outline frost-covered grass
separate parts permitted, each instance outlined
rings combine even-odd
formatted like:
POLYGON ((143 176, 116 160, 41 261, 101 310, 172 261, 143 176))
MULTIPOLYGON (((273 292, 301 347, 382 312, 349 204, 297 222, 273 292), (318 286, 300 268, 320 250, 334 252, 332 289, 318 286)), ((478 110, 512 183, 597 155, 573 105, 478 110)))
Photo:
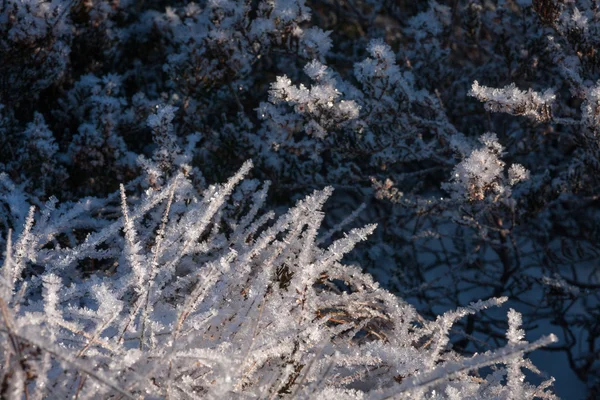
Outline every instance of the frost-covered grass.
POLYGON ((457 319, 506 302, 506 297, 477 302, 440 316, 434 321, 426 321, 410 305, 383 289, 359 268, 342 264, 340 258, 375 229, 374 225, 352 230, 326 247, 319 246, 319 230, 323 217, 322 208, 332 189, 314 192, 279 217, 261 211, 268 186, 237 188, 252 165, 248 163, 225 184, 212 186, 200 193, 185 175, 177 173, 160 187, 147 189, 139 198, 127 198, 125 185, 120 188, 120 214, 118 196, 61 207, 51 200, 40 212, 32 206, 24 226, 13 240, 9 235, 2 270, 0 305, 2 312, 2 397, 7 398, 93 398, 97 396, 135 398, 270 398, 281 397, 330 399, 349 398, 453 398, 494 399, 553 398, 547 381, 536 387, 525 382, 522 367, 538 371, 522 354, 557 340, 551 335, 530 343, 524 342, 520 314, 511 309, 508 314, 507 346, 468 358, 456 353, 448 346, 450 330, 457 319), (83 260, 95 263, 95 268, 85 277, 74 267, 83 260), (493 365, 494 373, 480 377, 478 370, 493 365), (35 264, 37 273, 26 270, 35 264))

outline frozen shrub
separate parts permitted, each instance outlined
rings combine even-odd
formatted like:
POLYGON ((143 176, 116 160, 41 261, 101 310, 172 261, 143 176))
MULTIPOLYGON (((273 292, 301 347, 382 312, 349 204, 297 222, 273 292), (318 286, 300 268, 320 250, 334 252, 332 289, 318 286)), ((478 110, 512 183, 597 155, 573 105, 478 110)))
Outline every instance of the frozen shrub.
POLYGON ((446 185, 446 189, 452 192, 453 196, 462 197, 468 200, 483 200, 489 193, 493 196, 510 196, 510 187, 519 182, 528 178, 529 172, 522 166, 518 164, 513 164, 508 171, 508 177, 505 176, 504 171, 505 164, 500 158, 503 154, 503 147, 498 143, 496 135, 492 133, 488 133, 481 136, 479 140, 485 147, 472 150, 468 156, 454 168, 451 185, 446 185))
POLYGON ((64 76, 69 59, 70 45, 73 36, 72 29, 68 16, 69 3, 58 0, 48 1, 32 0, 18 1, 8 0, 1 3, 0 8, 0 102, 16 102, 24 100, 24 94, 38 93, 53 84, 64 76))
POLYGON ((353 75, 347 78, 356 80, 357 86, 339 78, 337 72, 315 60, 305 65, 303 71, 315 83, 309 88, 302 84, 294 85, 288 76, 278 76, 270 86, 268 102, 263 102, 257 110, 259 118, 264 121, 259 132, 259 140, 253 141, 266 167, 281 170, 281 184, 308 185, 318 182, 352 185, 370 180, 372 176, 388 175, 408 163, 422 162, 431 159, 441 159, 446 162, 449 138, 454 131, 446 119, 438 100, 425 90, 415 88, 414 77, 410 72, 401 70, 390 47, 379 40, 372 40, 367 47, 370 57, 354 64, 353 75), (271 145, 265 148, 265 142, 271 145))
POLYGON ((57 162, 56 155, 59 148, 52 133, 45 122, 43 115, 35 112, 33 122, 30 122, 23 133, 22 145, 19 149, 19 161, 21 164, 14 169, 21 171, 26 176, 34 176, 39 172, 41 179, 28 183, 31 192, 40 195, 48 194, 50 190, 56 190, 68 176, 64 167, 57 162))
POLYGON ((101 78, 91 75, 83 75, 69 92, 65 101, 61 102, 61 109, 56 115, 63 118, 63 124, 68 128, 73 125, 74 132, 70 136, 68 146, 65 150, 66 162, 79 174, 86 174, 88 181, 87 185, 90 189, 104 191, 108 182, 98 181, 107 173, 114 179, 118 181, 132 176, 136 156, 130 152, 124 138, 128 129, 136 128, 136 116, 133 109, 128 107, 127 100, 120 96, 122 89, 122 85, 120 76, 110 74, 101 78))
POLYGON ((341 257, 375 229, 375 225, 353 230, 327 247, 317 246, 319 227, 324 216, 321 210, 332 189, 315 192, 273 221, 273 213, 260 214, 267 187, 250 194, 249 211, 227 229, 218 228, 229 219, 225 206, 235 187, 249 171, 249 162, 225 184, 207 187, 201 195, 183 174, 174 175, 160 190, 149 189, 140 197, 130 200, 123 185, 120 190, 122 216, 91 224, 87 215, 80 212, 115 206, 115 198, 80 202, 69 209, 50 201, 39 216, 32 206, 20 235, 13 240, 9 230, 3 262, 0 295, 2 321, 0 357, 5 367, 0 374, 3 398, 94 396, 197 398, 258 397, 378 398, 395 395, 425 398, 438 395, 449 398, 553 398, 547 389, 551 380, 538 387, 525 383, 522 366, 537 371, 521 354, 556 340, 552 335, 530 344, 524 341, 517 312, 509 311, 508 344, 504 348, 465 358, 450 349, 448 332, 456 320, 507 301, 503 298, 478 302, 441 316, 435 321, 424 321, 412 307, 385 290, 357 268, 340 264, 341 257), (113 266, 84 277, 72 272, 77 264, 90 259, 113 266), (82 239, 69 242, 60 238, 67 232, 91 225, 99 226, 82 239), (501 368, 483 380, 474 376, 480 368, 496 365, 501 368), (33 277, 23 271, 35 264, 42 270, 33 277), (499 377, 507 373, 506 385, 499 377))
POLYGON ((5 306, 0 326, 7 371, 0 382, 2 395, 54 398, 64 396, 211 397, 270 397, 553 398, 542 381, 522 372, 533 365, 520 356, 527 346, 520 328, 537 337, 554 330, 560 340, 549 347, 554 361, 543 365, 557 380, 557 395, 596 398, 600 389, 600 272, 597 261, 600 254, 600 54, 598 6, 591 0, 352 0, 68 1, 0 0, 0 247, 8 249, 1 288, 5 306), (492 306, 504 299, 511 310, 508 318, 492 306), (355 267, 341 265, 341 254, 355 267), (363 237, 367 242, 347 253, 363 237), (573 372, 580 383, 566 379, 573 372))

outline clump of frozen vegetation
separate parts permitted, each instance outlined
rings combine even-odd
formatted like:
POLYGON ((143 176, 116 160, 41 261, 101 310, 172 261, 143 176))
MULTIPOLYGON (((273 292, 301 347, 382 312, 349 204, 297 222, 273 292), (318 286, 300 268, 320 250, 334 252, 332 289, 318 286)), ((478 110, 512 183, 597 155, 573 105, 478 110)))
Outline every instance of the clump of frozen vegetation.
POLYGON ((557 340, 552 334, 529 344, 523 340, 519 314, 510 310, 507 346, 469 357, 459 355, 449 347, 450 330, 457 319, 506 302, 506 297, 483 301, 443 314, 434 321, 425 321, 414 308, 381 287, 357 267, 341 264, 341 257, 375 230, 374 224, 352 230, 326 247, 319 245, 323 205, 331 193, 331 187, 312 193, 281 216, 262 211, 269 185, 244 179, 252 165, 248 163, 226 183, 199 190, 183 172, 176 172, 160 186, 146 189, 140 196, 128 196, 126 185, 107 199, 85 199, 73 204, 59 205, 53 198, 39 211, 32 205, 22 228, 14 235, 9 231, 3 260, 0 299, 2 344, 0 348, 2 392, 3 398, 89 398, 99 396, 193 398, 251 398, 294 397, 331 399, 338 398, 386 398, 393 395, 414 398, 552 398, 549 380, 536 387, 526 383, 521 368, 537 370, 522 354, 557 340), (83 262, 95 265, 86 275, 75 267, 83 262), (495 372, 479 377, 479 369, 494 365, 495 372))
POLYGON ((510 196, 510 187, 521 181, 528 179, 529 173, 521 164, 514 164, 509 168, 507 177, 504 173, 505 164, 500 158, 503 154, 503 148, 498 141, 496 134, 486 133, 478 139, 484 147, 472 150, 468 156, 455 167, 451 183, 444 186, 454 197, 463 198, 470 201, 484 200, 488 194, 492 194, 491 203, 497 202, 499 196, 510 196))

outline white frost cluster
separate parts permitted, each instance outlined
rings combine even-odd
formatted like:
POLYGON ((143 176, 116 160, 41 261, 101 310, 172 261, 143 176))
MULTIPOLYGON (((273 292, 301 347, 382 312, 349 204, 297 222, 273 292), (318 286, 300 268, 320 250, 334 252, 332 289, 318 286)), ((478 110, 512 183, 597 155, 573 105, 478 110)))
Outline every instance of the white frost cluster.
POLYGON ((551 106, 557 97, 551 89, 547 89, 542 94, 529 89, 525 92, 518 89, 514 83, 500 89, 483 86, 479 85, 478 81, 474 81, 471 89, 469 95, 475 97, 480 101, 485 103, 486 110, 493 112, 502 112, 514 115, 521 115, 529 117, 537 121, 547 121, 552 118, 551 111, 551 106))
POLYGON ((503 154, 503 147, 498 141, 496 134, 492 133, 487 133, 478 138, 484 147, 475 149, 454 168, 451 183, 443 186, 456 197, 471 200, 483 200, 489 193, 500 194, 509 194, 511 186, 529 178, 529 172, 521 164, 513 164, 509 169, 507 179, 504 174, 505 162, 500 158, 503 154))
POLYGON ((322 139, 327 135, 329 128, 337 127, 341 124, 357 119, 359 115, 360 108, 354 100, 341 100, 342 93, 337 89, 337 82, 328 68, 317 60, 313 60, 304 67, 304 72, 315 83, 309 88, 302 84, 295 86, 287 76, 278 76, 269 91, 269 103, 262 103, 258 111, 261 118, 268 121, 272 130, 277 131, 283 130, 295 131, 302 128, 297 125, 300 124, 306 134, 322 139), (279 105, 287 105, 293 107, 294 113, 290 114, 285 108, 279 105))

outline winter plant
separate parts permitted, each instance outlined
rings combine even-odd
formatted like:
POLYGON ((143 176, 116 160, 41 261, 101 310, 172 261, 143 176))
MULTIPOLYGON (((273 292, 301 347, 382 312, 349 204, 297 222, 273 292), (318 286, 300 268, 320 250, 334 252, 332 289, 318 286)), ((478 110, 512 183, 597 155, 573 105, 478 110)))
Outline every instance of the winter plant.
POLYGON ((0 380, 1 398, 362 398, 479 399, 598 398, 600 390, 600 7, 591 0, 324 0, 75 1, 6 0, 0 2, 0 380))
POLYGON ((162 186, 145 190, 141 196, 130 198, 124 185, 113 196, 60 206, 53 197, 39 213, 32 205, 15 241, 9 233, 2 271, 0 306, 3 322, 3 397, 91 398, 96 396, 198 398, 302 396, 316 398, 386 398, 391 396, 426 397, 438 391, 449 397, 495 398, 554 397, 547 389, 552 379, 536 386, 525 383, 521 367, 540 372, 522 356, 524 352, 557 340, 552 334, 533 343, 524 342, 520 313, 510 309, 506 347, 465 358, 448 348, 450 328, 457 319, 506 302, 506 297, 476 302, 426 322, 414 308, 381 287, 357 267, 340 264, 340 258, 375 229, 374 225, 354 229, 328 246, 320 246, 319 228, 324 216, 321 208, 331 193, 331 187, 311 194, 279 217, 261 211, 269 184, 240 183, 252 165, 248 162, 226 184, 210 186, 201 192, 183 172, 174 173, 162 186), (476 374, 482 367, 502 365, 483 380, 476 374), (21 278, 28 267, 42 270, 29 280, 21 278), (83 260, 96 266, 87 274, 77 268, 83 260), (98 212, 106 214, 100 221, 88 216, 98 212), (77 238, 79 230, 88 233, 77 238))

